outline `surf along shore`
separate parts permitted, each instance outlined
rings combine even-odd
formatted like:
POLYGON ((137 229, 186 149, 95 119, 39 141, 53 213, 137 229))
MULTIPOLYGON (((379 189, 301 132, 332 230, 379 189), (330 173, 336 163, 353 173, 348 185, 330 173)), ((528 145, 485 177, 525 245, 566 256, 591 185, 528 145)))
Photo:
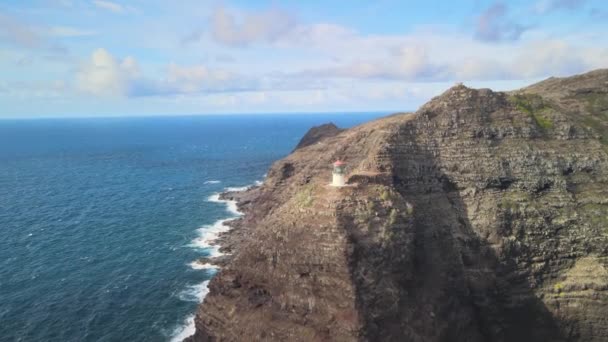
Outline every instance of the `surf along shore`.
MULTIPOLYGON (((247 234, 244 223, 248 217, 251 201, 255 198, 262 183, 257 180, 254 184, 242 187, 226 187, 223 192, 211 195, 206 201, 224 204, 230 216, 219 220, 210 225, 206 225, 196 230, 200 235, 191 242, 190 247, 208 251, 207 256, 198 258, 190 264, 191 269, 208 271, 214 277, 218 269, 224 267, 232 257, 234 252, 243 241, 247 238, 247 234)), ((183 324, 176 328, 171 335, 171 342, 181 342, 195 333, 195 312, 186 318, 183 324)), ((195 297, 198 304, 202 303, 208 292, 209 279, 200 284, 193 286, 186 291, 188 296, 195 297)))
POLYGON ((257 182, 253 185, 240 188, 227 188, 224 192, 210 196, 209 201, 216 202, 225 203, 228 210, 233 216, 225 219, 219 220, 210 227, 204 227, 200 229, 200 237, 196 239, 195 244, 202 248, 210 248, 209 256, 202 257, 193 262, 191 266, 195 268, 205 269, 210 268, 218 269, 226 265, 229 261, 233 253, 244 240, 247 233, 243 226, 249 212, 250 206, 252 199, 256 197, 257 191, 261 185, 261 182, 257 182))

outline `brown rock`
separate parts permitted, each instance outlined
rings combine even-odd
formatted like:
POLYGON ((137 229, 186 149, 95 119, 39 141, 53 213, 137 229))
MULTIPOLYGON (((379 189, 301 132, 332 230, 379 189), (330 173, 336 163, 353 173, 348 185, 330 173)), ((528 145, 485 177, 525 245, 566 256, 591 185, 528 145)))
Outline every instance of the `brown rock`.
POLYGON ((325 138, 332 137, 340 133, 342 130, 338 128, 335 124, 331 123, 327 123, 319 126, 312 127, 301 139, 294 150, 294 151, 301 148, 317 143, 325 138))
POLYGON ((229 236, 240 236, 232 242, 233 257, 210 283, 210 292, 196 314, 196 334, 188 340, 192 341, 608 341, 608 155, 603 131, 608 121, 607 94, 608 71, 602 70, 568 79, 551 79, 510 94, 456 85, 412 114, 393 115, 323 138, 323 143, 301 147, 272 167, 263 186, 246 192, 245 213, 229 236), (353 181, 345 188, 330 188, 331 162, 338 158, 346 161, 353 181))

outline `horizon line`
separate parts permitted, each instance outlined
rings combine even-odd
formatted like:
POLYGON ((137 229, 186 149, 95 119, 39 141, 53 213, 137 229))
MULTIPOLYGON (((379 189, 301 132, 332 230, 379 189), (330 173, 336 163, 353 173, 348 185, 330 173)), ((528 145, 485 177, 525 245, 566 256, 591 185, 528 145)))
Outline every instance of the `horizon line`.
POLYGON ((277 111, 267 112, 250 112, 218 113, 180 114, 144 114, 140 115, 136 114, 116 115, 68 116, 0 116, 0 121, 17 120, 39 120, 76 119, 99 119, 144 118, 166 118, 189 117, 216 116, 233 116, 276 115, 294 115, 327 114, 340 114, 344 115, 349 114, 376 114, 385 113, 388 115, 402 113, 414 112, 416 110, 378 110, 358 111, 314 111, 308 112, 304 111, 300 112, 281 112, 277 111))

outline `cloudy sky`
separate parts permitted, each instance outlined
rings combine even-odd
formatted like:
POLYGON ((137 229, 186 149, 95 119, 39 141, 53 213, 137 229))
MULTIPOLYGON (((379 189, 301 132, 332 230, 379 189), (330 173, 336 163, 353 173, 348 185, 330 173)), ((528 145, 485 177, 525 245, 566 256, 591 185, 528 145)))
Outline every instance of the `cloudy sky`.
POLYGON ((569 75, 608 66, 608 3, 604 0, 453 1, 425 0, 272 1, 250 0, 217 1, 105 0, 3 0, 0 4, 0 117, 168 115, 186 114, 396 110, 411 110, 460 80, 469 86, 513 89, 553 75, 569 75))

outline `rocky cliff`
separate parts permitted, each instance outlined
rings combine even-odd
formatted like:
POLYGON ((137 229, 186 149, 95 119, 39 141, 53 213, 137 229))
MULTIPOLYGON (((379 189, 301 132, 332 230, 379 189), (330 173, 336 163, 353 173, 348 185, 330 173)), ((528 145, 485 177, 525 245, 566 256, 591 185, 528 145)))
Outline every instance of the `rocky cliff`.
POLYGON ((197 312, 195 341, 608 341, 608 100, 608 69, 570 78, 550 80, 510 93, 456 86, 422 106, 416 113, 394 115, 314 140, 273 165, 263 186, 248 192, 241 206, 247 215, 235 223, 238 240, 230 244, 233 256, 210 284, 210 292, 197 312), (348 162, 349 186, 342 188, 327 187, 335 158, 348 162))
POLYGON ((331 123, 327 123, 319 126, 312 127, 301 139, 295 148, 295 150, 311 145, 318 142, 323 139, 329 137, 334 136, 341 132, 342 130, 338 128, 335 124, 331 123))

